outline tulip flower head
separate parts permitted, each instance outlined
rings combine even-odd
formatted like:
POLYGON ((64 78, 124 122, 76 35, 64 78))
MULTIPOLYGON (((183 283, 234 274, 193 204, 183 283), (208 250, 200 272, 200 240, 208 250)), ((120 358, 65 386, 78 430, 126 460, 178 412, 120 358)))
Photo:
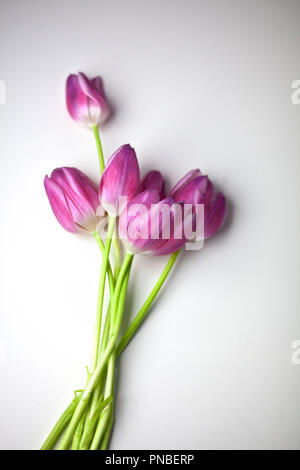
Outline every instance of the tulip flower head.
POLYGON ((79 72, 78 75, 71 74, 67 79, 66 86, 66 102, 68 111, 71 117, 78 123, 86 127, 92 127, 105 124, 104 123, 110 115, 110 109, 106 98, 104 92, 102 80, 99 76, 89 80, 83 73, 79 72))
POLYGON ((97 221, 96 212, 99 205, 97 186, 91 180, 79 170, 75 168, 64 167, 55 169, 52 173, 50 179, 47 175, 44 180, 45 189, 53 212, 59 222, 67 231, 75 233, 85 230, 92 232, 96 230, 97 221))
POLYGON ((140 176, 138 163, 135 151, 129 144, 127 144, 120 147, 112 156, 108 162, 101 178, 99 189, 99 199, 102 206, 111 216, 116 216, 121 213, 125 206, 136 194, 140 186, 140 176))

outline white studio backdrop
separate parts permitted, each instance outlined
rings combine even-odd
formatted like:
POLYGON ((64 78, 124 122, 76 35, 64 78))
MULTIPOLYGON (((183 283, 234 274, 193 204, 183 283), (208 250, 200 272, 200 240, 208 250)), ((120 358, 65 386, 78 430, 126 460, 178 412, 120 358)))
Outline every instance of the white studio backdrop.
MULTIPOLYGON (((57 166, 76 166, 97 180, 98 162, 92 134, 76 125, 66 113, 64 91, 66 75, 83 71, 89 76, 101 74, 115 114, 102 131, 106 159, 120 145, 128 142, 135 147, 143 172, 156 167, 162 171, 171 187, 187 170, 200 167, 228 197, 228 215, 223 230, 200 251, 183 253, 175 270, 140 331, 125 352, 119 364, 116 423, 111 444, 112 449, 288 449, 300 447, 300 365, 292 361, 293 341, 300 339, 299 249, 300 229, 299 204, 300 106, 291 102, 292 82, 300 78, 299 47, 299 0, 157 1, 0 0, 0 73, 2 100, 0 107, 0 178, 1 248, 0 299, 1 312, 0 345, 1 388, 0 395, 0 448, 5 449, 38 449, 57 418, 70 401, 72 390, 83 386, 91 349, 100 260, 96 245, 90 237, 73 236, 63 230, 53 216, 43 189, 43 178, 57 166)), ((167 260, 140 256, 135 262, 128 311, 137 312, 167 260)))

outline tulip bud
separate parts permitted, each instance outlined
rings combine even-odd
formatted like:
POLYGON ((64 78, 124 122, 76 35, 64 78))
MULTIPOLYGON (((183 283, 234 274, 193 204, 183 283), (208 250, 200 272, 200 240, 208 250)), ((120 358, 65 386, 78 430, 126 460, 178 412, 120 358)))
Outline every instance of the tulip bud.
POLYGON ((99 188, 99 198, 103 207, 110 215, 115 216, 122 212, 127 202, 129 202, 135 195, 139 189, 140 183, 139 167, 135 151, 129 144, 127 144, 120 147, 112 156, 108 162, 106 167, 102 175, 99 188))
POLYGON ((87 127, 91 127, 101 125, 106 121, 110 114, 110 110, 104 92, 102 80, 99 76, 89 80, 83 73, 79 72, 77 76, 72 74, 67 78, 66 87, 66 98, 67 108, 70 115, 77 123, 87 127))
POLYGON ((141 182, 140 191, 142 192, 146 190, 157 190, 159 191, 160 199, 164 199, 166 197, 165 184, 164 180, 161 173, 159 171, 153 170, 147 173, 143 178, 141 182))
POLYGON ((47 175, 44 180, 44 184, 47 195, 54 214, 59 222, 67 231, 76 233, 82 230, 86 230, 92 232, 96 230, 97 221, 96 214, 97 208, 99 204, 97 188, 89 178, 76 168, 63 167, 55 169, 52 173, 50 179, 47 175))

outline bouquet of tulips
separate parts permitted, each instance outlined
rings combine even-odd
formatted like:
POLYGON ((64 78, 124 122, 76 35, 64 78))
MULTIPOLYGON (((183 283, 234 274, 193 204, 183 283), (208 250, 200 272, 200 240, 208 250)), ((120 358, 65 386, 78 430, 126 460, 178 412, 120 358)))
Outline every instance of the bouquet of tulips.
POLYGON ((95 239, 102 256, 91 364, 87 371, 87 379, 84 389, 76 391, 73 399, 57 422, 44 443, 42 449, 53 449, 59 441, 59 449, 90 450, 108 449, 114 418, 114 394, 115 364, 124 349, 135 334, 166 279, 180 252, 184 249, 201 249, 204 241, 218 231, 222 225, 225 217, 226 201, 223 193, 216 193, 211 180, 198 169, 190 171, 180 179, 167 196, 164 179, 158 170, 149 171, 141 180, 137 157, 134 149, 128 143, 117 149, 105 165, 99 129, 110 116, 110 108, 105 95, 101 78, 88 79, 83 73, 68 76, 66 87, 66 100, 68 112, 76 122, 92 130, 96 140, 101 174, 99 186, 95 184, 77 168, 64 167, 55 169, 50 177, 46 176, 44 182, 46 192, 53 212, 60 224, 71 233, 89 232, 95 239), (134 256, 142 254, 161 256, 169 256, 165 267, 144 304, 124 334, 120 336, 127 289, 134 256), (104 311, 105 283, 109 286, 109 299, 107 311, 104 311))

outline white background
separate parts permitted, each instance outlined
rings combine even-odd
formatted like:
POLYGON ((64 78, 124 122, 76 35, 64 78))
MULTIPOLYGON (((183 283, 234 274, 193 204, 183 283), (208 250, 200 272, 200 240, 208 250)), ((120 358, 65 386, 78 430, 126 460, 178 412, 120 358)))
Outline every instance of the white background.
MULTIPOLYGON (((115 114, 102 131, 106 158, 121 144, 131 142, 138 154, 142 171, 157 168, 163 172, 170 186, 189 169, 200 167, 228 197, 228 215, 224 229, 199 252, 184 253, 150 315, 120 361, 116 421, 111 447, 115 449, 191 449, 300 448, 300 366, 291 362, 293 340, 300 339, 299 254, 300 224, 299 207, 300 105, 291 104, 291 82, 300 78, 299 47, 299 0, 193 1, 0 0, 0 79, 6 82, 6 104, 0 105, 0 132, 1 296, 0 363, 1 367, 0 446, 4 449, 38 449, 57 418, 71 400, 72 390, 83 386, 91 349, 100 258, 93 238, 72 235, 64 231, 53 216, 43 189, 43 178, 57 166, 77 166, 97 181, 98 163, 92 133, 77 126, 66 113, 64 90, 67 75, 82 70, 90 76, 101 74, 115 114)), ((135 263, 126 315, 136 313, 167 260, 140 256, 135 263)))

